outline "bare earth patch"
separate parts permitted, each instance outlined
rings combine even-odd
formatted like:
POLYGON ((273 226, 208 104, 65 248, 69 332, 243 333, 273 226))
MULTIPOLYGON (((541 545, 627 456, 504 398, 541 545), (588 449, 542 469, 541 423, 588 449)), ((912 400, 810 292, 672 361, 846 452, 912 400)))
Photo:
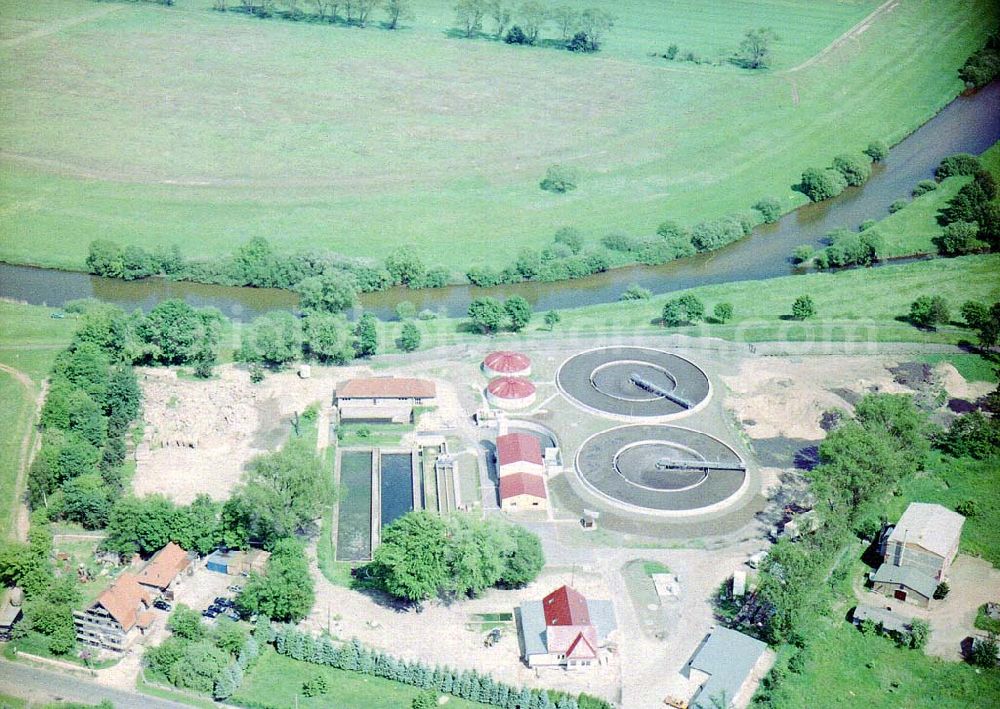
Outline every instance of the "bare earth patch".
POLYGON ((951 397, 962 399, 968 401, 974 401, 988 394, 995 389, 995 385, 988 382, 976 381, 967 381, 951 363, 943 362, 934 367, 934 375, 951 397))
POLYGON ((335 380, 357 375, 363 368, 313 368, 313 378, 303 380, 292 371, 269 375, 261 384, 251 385, 247 372, 230 365, 218 368, 218 379, 203 381, 179 379, 173 369, 142 369, 139 373, 144 398, 145 446, 140 446, 133 486, 136 495, 160 493, 180 503, 190 502, 198 494, 205 493, 216 500, 225 500, 239 480, 245 464, 255 455, 277 448, 287 435, 291 417, 314 402, 330 403, 335 380))
MULTIPOLYGON (((248 372, 233 365, 218 367, 216 379, 205 381, 178 378, 175 369, 145 368, 138 370, 144 398, 144 440, 137 452, 137 468, 132 487, 137 496, 160 493, 179 503, 187 503, 203 492, 216 500, 226 500, 239 480, 247 462, 256 455, 279 448, 289 434, 293 416, 318 401, 322 412, 330 408, 336 383, 349 378, 374 374, 369 367, 312 367, 310 379, 300 379, 293 370, 270 374, 259 384, 250 384, 248 372)), ((419 429, 452 429, 464 420, 456 388, 438 378, 438 408, 421 417, 419 429)), ((405 367, 405 373, 414 376, 431 376, 424 367, 405 367)), ((321 422, 330 420, 321 414, 321 422)))
POLYGON ((780 437, 813 440, 821 439, 826 435, 819 423, 823 412, 831 408, 852 409, 852 402, 843 396, 850 391, 860 396, 868 392, 907 393, 911 390, 894 382, 888 369, 896 362, 873 357, 813 356, 782 358, 763 357, 742 360, 737 375, 721 377, 731 392, 726 405, 734 412, 749 437, 757 439, 780 437))

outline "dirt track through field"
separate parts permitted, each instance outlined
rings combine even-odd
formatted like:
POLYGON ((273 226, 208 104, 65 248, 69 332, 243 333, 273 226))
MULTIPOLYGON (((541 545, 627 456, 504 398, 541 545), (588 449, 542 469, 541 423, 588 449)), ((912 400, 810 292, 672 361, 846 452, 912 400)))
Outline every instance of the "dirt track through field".
POLYGON ((47 386, 37 387, 34 381, 25 373, 7 365, 0 364, 0 370, 9 374, 23 386, 29 394, 38 391, 35 401, 32 415, 29 419, 25 430, 22 436, 18 459, 18 465, 14 488, 14 505, 10 513, 12 523, 11 531, 16 539, 20 541, 26 540, 30 520, 28 510, 21 500, 26 480, 26 474, 34 457, 40 446, 40 436, 34 436, 34 426, 35 416, 43 404, 47 386))
POLYGON ((82 24, 121 10, 122 6, 106 6, 98 9, 91 13, 47 24, 37 29, 13 38, 0 41, 0 48, 7 48, 19 45, 28 41, 52 35, 74 26, 82 24))
POLYGON ((832 52, 853 39, 857 38, 870 28, 871 24, 881 16, 890 12, 900 4, 900 0, 888 0, 881 5, 851 28, 837 38, 818 53, 800 64, 778 73, 794 73, 810 67, 832 52))

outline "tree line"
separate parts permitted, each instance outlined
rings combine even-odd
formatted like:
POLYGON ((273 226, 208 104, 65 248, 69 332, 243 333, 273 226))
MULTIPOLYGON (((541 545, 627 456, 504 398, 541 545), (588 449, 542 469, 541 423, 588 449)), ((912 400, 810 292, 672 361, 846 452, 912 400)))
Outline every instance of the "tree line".
POLYGON ((672 61, 690 62, 696 64, 712 64, 716 66, 720 66, 727 62, 746 69, 755 70, 762 70, 769 67, 772 59, 772 48, 774 43, 778 38, 775 32, 770 28, 757 28, 746 30, 740 44, 732 54, 714 60, 698 56, 695 52, 690 50, 684 51, 675 43, 668 45, 667 49, 661 53, 653 53, 652 56, 672 61))
MULTIPOLYGON (((921 180, 911 192, 914 198, 935 190, 940 182, 950 177, 967 176, 973 177, 938 213, 937 221, 944 229, 933 241, 941 256, 954 256, 1000 249, 1000 207, 994 202, 997 192, 995 179, 976 156, 961 152, 943 159, 935 171, 935 180, 921 180)), ((836 229, 825 236, 828 246, 816 252, 811 245, 800 245, 793 253, 793 261, 822 269, 873 265, 883 258, 884 242, 874 220, 866 220, 857 232, 847 228, 836 229)), ((842 155, 835 159, 831 171, 839 173, 845 182, 862 184, 869 168, 859 156, 842 155)), ((818 198, 829 192, 821 187, 827 176, 814 170, 803 174, 803 188, 808 184, 818 198)), ((901 199, 890 206, 890 212, 896 211, 907 203, 901 199)), ((869 154, 883 154, 869 146, 869 154)))
POLYGON ((595 52, 599 50, 607 34, 614 26, 615 19, 613 15, 599 8, 593 7, 579 10, 569 5, 550 6, 538 0, 525 0, 518 5, 506 0, 459 0, 454 7, 456 24, 463 37, 490 36, 499 41, 514 45, 536 45, 560 47, 576 52, 595 52), (555 35, 547 39, 543 36, 548 29, 554 30, 555 35), (486 28, 487 19, 491 24, 487 33, 486 28))
POLYGON ((296 660, 382 678, 488 705, 510 709, 610 709, 610 705, 599 698, 584 694, 574 696, 561 692, 524 688, 519 689, 474 670, 456 670, 442 666, 431 667, 419 661, 409 662, 367 647, 355 639, 348 642, 340 642, 327 635, 316 637, 290 626, 279 626, 274 632, 273 644, 277 653, 296 660))

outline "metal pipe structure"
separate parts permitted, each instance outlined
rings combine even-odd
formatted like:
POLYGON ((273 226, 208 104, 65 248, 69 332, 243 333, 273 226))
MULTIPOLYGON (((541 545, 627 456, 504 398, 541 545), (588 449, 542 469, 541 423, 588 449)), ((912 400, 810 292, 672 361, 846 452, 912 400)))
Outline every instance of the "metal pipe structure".
POLYGON ((632 373, 629 378, 630 382, 636 386, 652 394, 663 397, 681 406, 686 409, 690 409, 694 406, 690 402, 644 379, 638 373, 632 373))
POLYGON ((715 470, 746 471, 746 466, 739 462, 704 461, 698 460, 676 460, 667 458, 662 458, 655 463, 656 470, 715 470))

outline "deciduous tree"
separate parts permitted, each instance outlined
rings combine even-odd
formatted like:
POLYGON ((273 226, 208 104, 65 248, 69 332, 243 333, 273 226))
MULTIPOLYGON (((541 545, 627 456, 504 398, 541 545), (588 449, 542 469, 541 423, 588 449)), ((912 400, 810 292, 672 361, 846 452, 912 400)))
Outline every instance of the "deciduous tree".
POLYGON ((505 301, 504 306, 504 310, 509 320, 511 330, 516 332, 521 330, 529 324, 532 316, 532 307, 522 296, 513 296, 505 301))
POLYGON ((744 38, 739 47, 734 58, 735 63, 745 68, 755 70, 767 68, 770 62, 771 46, 777 38, 774 32, 769 28, 750 29, 745 33, 744 38))

